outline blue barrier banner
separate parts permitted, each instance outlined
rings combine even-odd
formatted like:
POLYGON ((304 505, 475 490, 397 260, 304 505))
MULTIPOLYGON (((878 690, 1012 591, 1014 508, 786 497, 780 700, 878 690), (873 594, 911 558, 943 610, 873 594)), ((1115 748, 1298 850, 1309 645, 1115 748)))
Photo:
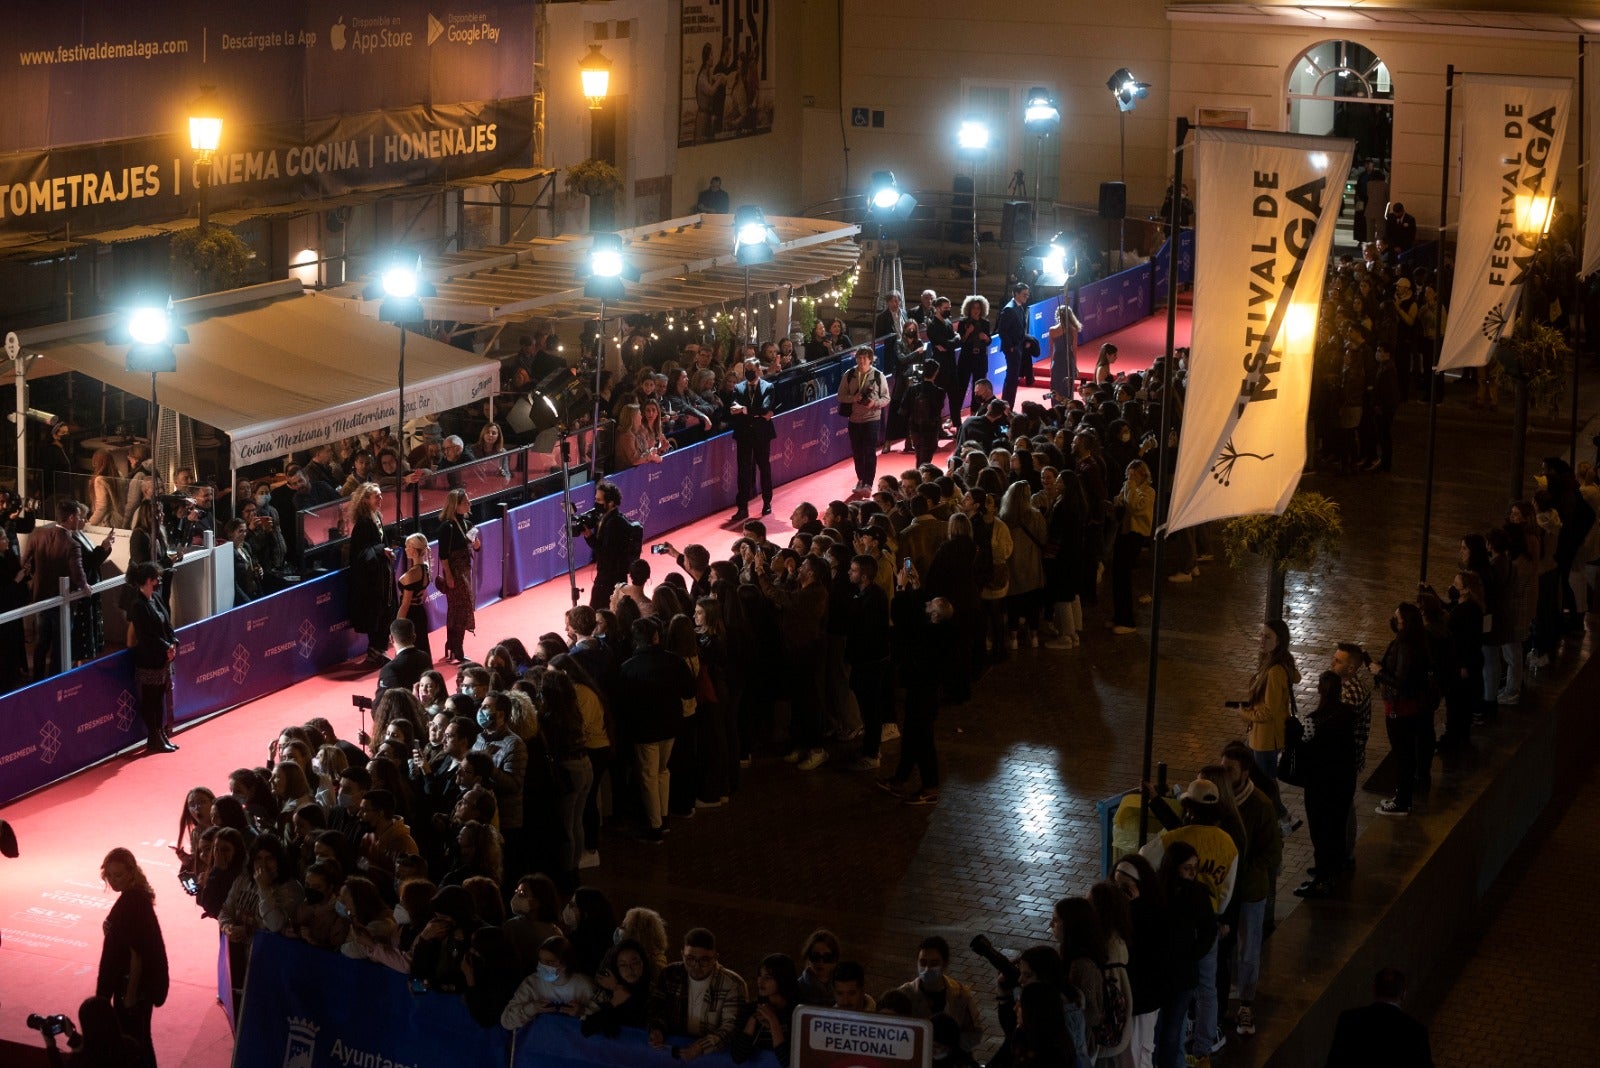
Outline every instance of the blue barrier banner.
MULTIPOLYGON (((582 1036, 580 1021, 566 1016, 545 1013, 517 1032, 514 1045, 513 1068, 644 1068, 669 1063, 668 1056, 649 1047, 644 1031, 626 1027, 617 1038, 582 1036)), ((724 1052, 698 1057, 694 1063, 711 1068, 726 1068, 734 1064, 730 1055, 724 1052)), ((761 1052, 742 1063, 760 1068, 779 1068, 780 1063, 772 1052, 761 1052)), ((676 1046, 688 1044, 686 1039, 672 1039, 669 1044, 676 1046)))
POLYGON ((353 633, 346 617, 346 574, 339 570, 178 630, 179 650, 173 665, 174 722, 180 724, 289 687, 353 657, 364 647, 364 637, 353 633))
MULTIPOLYGON (((1180 285, 1192 285, 1194 280, 1194 230, 1181 230, 1178 248, 1178 275, 1180 285)), ((1153 289, 1158 301, 1164 302, 1167 288, 1167 263, 1169 242, 1163 244, 1152 259, 1153 275, 1153 289)))
POLYGON ((482 546, 474 561, 475 603, 479 609, 496 603, 502 599, 503 589, 503 569, 502 564, 505 548, 504 525, 498 518, 475 525, 482 546))
POLYGON ((1150 293, 1151 265, 1146 262, 1080 288, 1077 312, 1083 327, 1079 335, 1081 342, 1110 334, 1141 321, 1151 314, 1150 293))
POLYGON ((406 976, 371 961, 360 961, 262 931, 253 943, 240 1020, 237 1028, 233 1068, 347 1068, 354 1065, 391 1065, 395 1068, 454 1068, 461 1065, 500 1066, 509 1060, 509 1035, 500 1027, 481 1028, 473 1021, 460 997, 433 992, 412 994, 406 976))

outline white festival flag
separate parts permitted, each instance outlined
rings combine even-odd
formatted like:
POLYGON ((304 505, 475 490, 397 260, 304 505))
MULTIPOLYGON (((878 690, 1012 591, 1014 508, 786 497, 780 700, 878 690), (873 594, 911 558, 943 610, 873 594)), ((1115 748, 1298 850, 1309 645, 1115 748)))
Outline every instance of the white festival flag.
POLYGON ((1355 147, 1351 140, 1200 127, 1194 145, 1198 183, 1196 203, 1196 255, 1192 353, 1167 529, 1177 530, 1218 518, 1283 511, 1297 486, 1304 463, 1316 325, 1333 233, 1355 147))
POLYGON ((1555 185, 1572 92, 1571 79, 1466 74, 1458 76, 1454 87, 1456 109, 1464 116, 1459 187, 1462 191, 1454 279, 1447 326, 1438 365, 1439 370, 1485 366, 1503 329, 1513 322, 1526 270, 1535 251, 1555 185))

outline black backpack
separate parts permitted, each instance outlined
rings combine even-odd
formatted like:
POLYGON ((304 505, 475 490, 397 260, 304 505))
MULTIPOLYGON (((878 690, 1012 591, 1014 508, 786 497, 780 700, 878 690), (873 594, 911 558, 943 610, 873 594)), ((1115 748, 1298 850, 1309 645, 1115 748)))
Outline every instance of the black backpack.
POLYGON ((626 556, 629 561, 641 558, 644 538, 644 529, 641 524, 622 516, 622 520, 625 524, 626 542, 626 556))

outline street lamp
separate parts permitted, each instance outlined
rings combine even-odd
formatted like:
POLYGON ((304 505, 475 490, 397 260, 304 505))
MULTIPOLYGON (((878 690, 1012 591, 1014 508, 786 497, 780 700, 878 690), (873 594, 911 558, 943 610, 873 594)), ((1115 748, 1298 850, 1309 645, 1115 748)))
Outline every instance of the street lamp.
POLYGON ((755 337, 754 321, 750 313, 750 268, 755 265, 773 261, 777 236, 771 227, 766 223, 762 209, 755 205, 742 205, 736 211, 734 217, 734 250, 736 259, 743 269, 744 307, 747 338, 753 341, 755 337))
POLYGON ((589 262, 578 270, 577 277, 585 282, 584 295, 599 300, 599 327, 594 389, 594 410, 592 427, 591 462, 596 473, 599 469, 598 449, 605 348, 606 301, 620 300, 626 291, 624 280, 637 282, 641 274, 626 258, 621 237, 615 233, 600 233, 592 236, 589 262))
POLYGON ((977 166, 979 158, 989 145, 990 133, 987 123, 976 117, 969 117, 960 124, 957 134, 958 148, 971 160, 973 187, 971 202, 972 266, 972 295, 978 294, 978 271, 979 244, 977 194, 977 166))
POLYGON ((1034 215, 1037 219, 1039 193, 1042 182, 1042 162, 1045 139, 1052 133, 1059 129, 1061 117, 1060 111, 1053 96, 1043 87, 1033 87, 1027 95, 1024 111, 1024 122, 1027 129, 1036 135, 1036 174, 1034 186, 1034 215))
MULTIPOLYGON (((1148 93, 1151 85, 1138 81, 1125 66, 1114 72, 1106 82, 1107 89, 1112 93, 1118 108, 1119 118, 1119 145, 1120 179, 1126 196, 1126 117, 1148 93)), ((1125 212, 1119 222, 1119 269, 1125 252, 1125 212)))
POLYGON ((583 93, 587 100, 589 109, 593 111, 601 110, 608 94, 612 62, 603 55, 598 44, 590 44, 588 52, 579 63, 579 67, 583 93))
MULTIPOLYGON (((368 285, 363 293, 364 300, 380 299, 378 317, 380 321, 395 323, 399 329, 400 339, 397 379, 397 416, 395 440, 396 448, 404 455, 405 391, 406 322, 420 322, 426 318, 421 298, 434 295, 437 289, 421 277, 420 254, 404 249, 394 251, 379 273, 378 280, 368 285)), ((395 523, 398 530, 402 522, 402 493, 397 485, 395 492, 395 523)))
MULTIPOLYGON (((1552 220, 1552 198, 1547 192, 1517 193, 1514 200, 1514 223, 1517 243, 1530 258, 1537 256, 1552 220)), ((1529 400, 1529 381, 1519 363, 1515 368, 1515 410, 1513 414, 1512 464, 1510 482, 1512 500, 1520 499, 1523 494, 1529 400)), ((1505 344, 1506 327, 1511 325, 1514 336, 1515 323, 1502 323, 1500 336, 1495 338, 1496 345, 1505 344)))
POLYGON ((151 466, 150 502, 151 506, 151 559, 158 562, 160 477, 158 473, 159 445, 159 412, 157 390, 157 373, 177 371, 175 344, 188 342, 188 333, 175 323, 170 295, 164 300, 140 299, 127 311, 122 328, 130 345, 126 358, 126 369, 131 373, 150 372, 151 380, 148 438, 150 446, 151 466))
POLYGON ((208 224, 207 200, 211 177, 212 161, 220 143, 223 122, 214 86, 204 85, 199 97, 190 104, 189 129, 191 149, 196 153, 196 170, 198 179, 199 229, 204 233, 208 224))

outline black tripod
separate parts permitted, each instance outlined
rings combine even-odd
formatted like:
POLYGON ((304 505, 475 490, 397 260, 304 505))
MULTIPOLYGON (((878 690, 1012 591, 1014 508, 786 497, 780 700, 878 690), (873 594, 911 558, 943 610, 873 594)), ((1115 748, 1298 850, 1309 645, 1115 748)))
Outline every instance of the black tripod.
POLYGON ((571 601, 574 607, 579 604, 581 591, 576 581, 576 572, 573 554, 573 543, 571 517, 573 513, 570 474, 570 461, 571 441, 569 428, 563 424, 558 429, 561 435, 560 444, 563 508, 562 536, 565 540, 566 560, 569 581, 571 601))

